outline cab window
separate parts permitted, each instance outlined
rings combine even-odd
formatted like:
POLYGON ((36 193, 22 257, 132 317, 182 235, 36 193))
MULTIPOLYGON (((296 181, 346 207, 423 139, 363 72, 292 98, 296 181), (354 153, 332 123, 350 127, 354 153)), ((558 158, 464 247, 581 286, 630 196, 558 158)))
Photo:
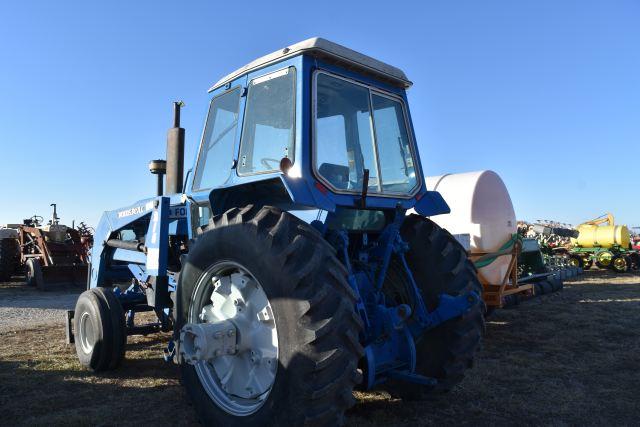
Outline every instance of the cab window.
POLYGON ((240 149, 240 157, 238 161, 238 174, 243 175, 274 171, 279 169, 280 160, 285 157, 293 160, 295 124, 295 70, 292 66, 254 79, 249 83, 240 149))
POLYGON ((241 93, 240 88, 235 88, 213 99, 210 107, 194 179, 194 190, 214 188, 224 184, 231 174, 233 157, 233 151, 238 122, 239 101, 241 93))

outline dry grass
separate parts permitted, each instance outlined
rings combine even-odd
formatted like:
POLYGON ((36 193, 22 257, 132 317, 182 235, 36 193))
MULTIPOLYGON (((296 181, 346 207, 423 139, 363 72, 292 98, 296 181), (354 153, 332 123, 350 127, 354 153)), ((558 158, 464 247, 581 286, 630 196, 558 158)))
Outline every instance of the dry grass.
MULTIPOLYGON (((567 285, 563 292, 531 300, 514 309, 497 311, 488 323, 484 347, 479 355, 476 366, 459 387, 450 393, 425 402, 407 402, 391 399, 384 393, 356 393, 360 403, 348 414, 348 424, 357 426, 378 425, 479 424, 485 425, 542 424, 565 425, 637 425, 640 419, 640 371, 640 275, 613 276, 606 272, 595 271, 567 285)), ((179 382, 176 368, 163 362, 160 355, 167 336, 130 337, 124 366, 116 372, 94 376, 80 369, 73 349, 65 345, 63 328, 48 327, 0 334, 0 403, 3 424, 95 424, 168 423, 186 425, 196 422, 179 382)))

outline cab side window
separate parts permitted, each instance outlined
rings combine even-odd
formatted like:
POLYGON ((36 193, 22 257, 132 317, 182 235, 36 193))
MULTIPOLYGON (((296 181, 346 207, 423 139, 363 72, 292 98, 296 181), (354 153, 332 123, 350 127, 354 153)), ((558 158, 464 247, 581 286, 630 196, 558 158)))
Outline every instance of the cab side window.
POLYGON ((199 156, 194 179, 194 190, 215 188, 224 184, 231 174, 232 166, 234 142, 238 125, 238 118, 239 102, 241 93, 240 88, 236 88, 214 98, 211 102, 202 144, 199 156))
POLYGON ((295 122, 295 69, 291 67, 286 69, 267 74, 254 79, 249 83, 240 149, 240 157, 238 161, 238 173, 242 175, 273 171, 279 169, 279 163, 282 158, 287 157, 293 161, 295 122))

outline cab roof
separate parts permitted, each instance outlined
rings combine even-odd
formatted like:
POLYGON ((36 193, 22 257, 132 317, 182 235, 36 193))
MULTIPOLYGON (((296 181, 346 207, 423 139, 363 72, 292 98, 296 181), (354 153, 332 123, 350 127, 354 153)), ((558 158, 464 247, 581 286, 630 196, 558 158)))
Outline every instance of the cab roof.
POLYGON ((403 71, 395 67, 345 47, 322 38, 314 37, 297 43, 259 58, 229 74, 218 81, 209 89, 209 93, 242 75, 254 70, 296 55, 305 54, 313 56, 323 60, 378 79, 390 84, 404 88, 409 88, 412 84, 403 71))

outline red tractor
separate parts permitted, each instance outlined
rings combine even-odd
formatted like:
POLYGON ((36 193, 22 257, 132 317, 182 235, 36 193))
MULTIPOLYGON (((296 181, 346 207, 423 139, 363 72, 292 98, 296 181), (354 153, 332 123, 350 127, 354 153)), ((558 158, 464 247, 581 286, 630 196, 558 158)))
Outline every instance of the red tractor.
POLYGON ((89 249, 92 245, 92 230, 83 223, 77 228, 60 224, 56 209, 56 204, 52 204, 53 208, 53 217, 46 225, 42 225, 43 217, 35 215, 23 221, 23 224, 8 225, 3 231, 1 246, 7 250, 0 251, 0 262, 2 274, 7 281, 15 271, 22 267, 25 272, 27 283, 43 291, 48 284, 61 282, 78 284, 86 282, 89 249))

